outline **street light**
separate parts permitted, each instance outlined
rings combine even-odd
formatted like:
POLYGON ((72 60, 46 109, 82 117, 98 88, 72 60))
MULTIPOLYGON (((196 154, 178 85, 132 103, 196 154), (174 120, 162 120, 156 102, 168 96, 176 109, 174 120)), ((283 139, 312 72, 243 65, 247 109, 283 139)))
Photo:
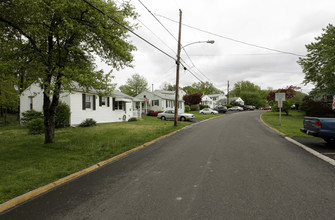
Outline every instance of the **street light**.
POLYGON ((193 42, 181 47, 180 41, 181 35, 181 12, 180 10, 180 15, 179 32, 178 46, 177 57, 177 68, 176 79, 175 104, 174 121, 174 126, 177 126, 178 122, 178 117, 179 95, 179 73, 180 55, 180 50, 190 45, 198 43, 208 43, 213 44, 216 42, 213 40, 201 41, 193 42))
POLYGON ((199 41, 190 43, 182 47, 183 48, 185 48, 187 46, 198 43, 208 43, 213 44, 216 42, 213 40, 209 40, 205 41, 199 41))

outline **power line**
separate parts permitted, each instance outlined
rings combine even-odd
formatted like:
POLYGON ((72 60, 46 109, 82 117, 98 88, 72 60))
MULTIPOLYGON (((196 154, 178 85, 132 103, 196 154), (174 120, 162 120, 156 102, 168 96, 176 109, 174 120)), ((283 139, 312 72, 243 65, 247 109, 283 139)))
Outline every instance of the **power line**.
MULTIPOLYGON (((226 37, 222 35, 218 34, 195 27, 185 24, 183 24, 183 25, 192 29, 198 30, 198 31, 206 33, 212 35, 228 40, 243 44, 250 46, 259 48, 272 51, 278 52, 280 53, 292 55, 302 57, 302 56, 304 57, 306 55, 295 54, 297 53, 288 52, 280 50, 270 48, 263 46, 253 44, 238 40, 232 38, 226 37)), ((173 22, 177 22, 176 21, 165 16, 155 13, 155 15, 163 18, 173 22)))
POLYGON ((145 9, 154 17, 157 22, 159 22, 159 23, 172 37, 178 42, 177 38, 164 26, 161 22, 148 8, 149 7, 145 7, 147 6, 143 4, 141 0, 138 0, 145 9))
POLYGON ((164 51, 153 44, 136 33, 128 27, 127 27, 119 22, 115 19, 107 14, 103 11, 91 3, 86 0, 81 0, 83 1, 93 8, 100 12, 102 14, 106 16, 110 19, 114 21, 116 23, 130 32, 145 42, 159 51, 172 59, 176 61, 176 59, 164 51))
POLYGON ((174 53, 175 53, 175 51, 161 39, 149 28, 141 21, 137 18, 138 21, 147 29, 162 43, 174 53))
MULTIPOLYGON (((176 37, 174 37, 174 36, 164 25, 144 3, 140 0, 138 0, 143 7, 149 12, 162 27, 174 38, 177 43, 178 43, 178 41, 176 37)), ((183 48, 181 44, 181 46, 182 48, 185 53, 186 54, 193 65, 195 68, 195 65, 190 57, 184 47, 183 48)), ((190 72, 190 68, 187 68, 188 71, 196 78, 201 82, 203 82, 202 80, 191 71, 190 72)), ((181 59, 185 64, 184 66, 181 62, 181 64, 184 68, 184 69, 186 68, 185 65, 190 66, 182 59, 181 59)), ((202 73, 200 74, 204 75, 207 79, 209 78, 202 73)), ((200 72, 199 69, 198 71, 200 72)))

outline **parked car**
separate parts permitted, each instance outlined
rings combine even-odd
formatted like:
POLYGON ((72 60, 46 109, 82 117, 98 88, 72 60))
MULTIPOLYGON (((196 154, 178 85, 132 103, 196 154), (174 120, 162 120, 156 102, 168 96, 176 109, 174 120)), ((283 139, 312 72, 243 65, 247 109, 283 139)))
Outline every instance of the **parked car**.
POLYGON ((230 111, 243 111, 244 109, 242 107, 238 106, 234 106, 230 108, 227 109, 230 111))
MULTIPOLYGON (((158 119, 165 120, 174 120, 174 110, 165 110, 167 111, 158 114, 157 117, 158 119)), ((178 120, 183 121, 190 120, 194 118, 194 115, 189 113, 178 113, 178 120)))
POLYGON ((217 113, 226 113, 227 111, 227 107, 225 106, 221 106, 223 107, 217 107, 213 109, 217 111, 219 112, 217 113))
POLYGON ((251 105, 244 105, 243 108, 245 110, 254 110, 257 108, 255 106, 251 105))
POLYGON ((264 107, 263 110, 272 110, 272 107, 270 106, 266 106, 268 107, 264 107))
POLYGON ((199 113, 204 114, 218 114, 219 112, 213 109, 209 108, 205 108, 201 110, 200 109, 199 113))
POLYGON ((300 131, 308 135, 312 135, 313 136, 322 138, 327 142, 330 144, 335 145, 335 118, 325 118, 309 117, 305 117, 303 121, 304 128, 301 128, 300 131))

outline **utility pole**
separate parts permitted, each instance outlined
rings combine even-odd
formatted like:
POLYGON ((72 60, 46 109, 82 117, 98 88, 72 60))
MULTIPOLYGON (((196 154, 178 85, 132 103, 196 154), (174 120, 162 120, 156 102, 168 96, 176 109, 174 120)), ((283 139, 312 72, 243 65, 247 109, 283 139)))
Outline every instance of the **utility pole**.
POLYGON ((228 79, 227 88, 227 104, 229 104, 229 81, 228 79))
POLYGON ((178 43, 177 56, 177 60, 176 62, 177 66, 176 73, 176 82, 175 99, 175 105, 174 122, 174 126, 177 126, 178 124, 178 115, 179 91, 179 74, 180 60, 181 42, 181 32, 182 16, 182 12, 179 8, 180 21, 179 22, 179 30, 178 43))

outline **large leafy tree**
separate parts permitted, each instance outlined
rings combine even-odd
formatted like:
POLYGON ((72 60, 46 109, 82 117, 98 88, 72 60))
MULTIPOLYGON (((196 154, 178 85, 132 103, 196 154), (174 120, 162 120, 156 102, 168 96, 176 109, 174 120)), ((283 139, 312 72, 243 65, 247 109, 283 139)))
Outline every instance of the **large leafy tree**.
POLYGON ((142 76, 137 73, 135 73, 135 74, 130 77, 132 78, 128 78, 125 85, 120 86, 119 89, 124 93, 131 96, 136 96, 144 91, 147 91, 148 89, 148 83, 146 79, 142 76))
POLYGON ((298 62, 301 66, 305 75, 304 84, 311 83, 315 85, 314 92, 324 94, 329 94, 333 95, 335 92, 335 27, 330 23, 323 31, 324 31, 321 36, 315 38, 316 41, 307 45, 306 46, 308 52, 306 57, 300 57, 298 62))
MULTIPOLYGON (((136 48, 126 40, 128 37, 127 30, 81 0, 6 0, 0 2, 0 32, 7 42, 5 51, 10 55, 14 56, 18 49, 23 50, 25 59, 18 59, 16 63, 20 63, 26 70, 30 70, 34 80, 38 83, 43 91, 43 107, 45 130, 45 143, 54 143, 55 114, 61 91, 72 91, 74 83, 79 86, 88 90, 94 89, 100 91, 110 92, 113 88, 111 84, 111 73, 105 74, 101 71, 96 70, 94 63, 94 56, 97 55, 108 64, 117 69, 130 66, 132 59, 131 51, 136 48)), ((128 19, 136 16, 131 6, 127 2, 118 7, 113 1, 91 0, 90 2, 122 24, 131 28, 128 19)), ((12 65, 9 61, 8 65, 12 65)))
POLYGON ((167 82, 165 82, 159 87, 163 90, 168 91, 175 91, 176 89, 176 88, 175 84, 171 84, 167 82))
POLYGON ((185 105, 196 105, 200 103, 201 101, 201 99, 202 95, 198 93, 194 93, 196 94, 184 95, 183 98, 184 102, 185 100, 185 105))
POLYGON ((208 82, 200 82, 198 83, 193 83, 192 86, 187 86, 183 87, 183 90, 188 94, 193 94, 197 93, 206 95, 215 94, 223 93, 224 92, 216 88, 215 87, 212 83, 208 82))
POLYGON ((253 83, 249 81, 241 81, 234 84, 234 89, 230 92, 230 96, 240 97, 244 100, 245 104, 257 106, 255 107, 261 107, 265 105, 266 103, 266 99, 268 92, 261 90, 261 88, 253 83))

